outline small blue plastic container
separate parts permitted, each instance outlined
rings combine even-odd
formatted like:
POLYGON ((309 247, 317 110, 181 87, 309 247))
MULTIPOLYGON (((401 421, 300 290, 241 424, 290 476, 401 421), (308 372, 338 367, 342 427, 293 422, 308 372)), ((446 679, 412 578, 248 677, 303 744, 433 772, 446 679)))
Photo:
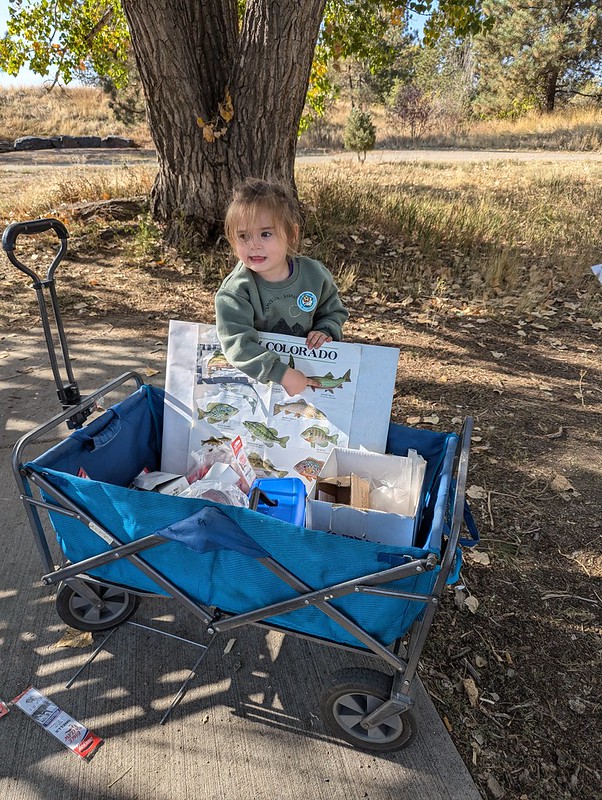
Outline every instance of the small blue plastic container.
POLYGON ((303 527, 305 522, 306 498, 306 489, 304 483, 298 478, 262 478, 256 480, 251 487, 251 494, 254 488, 258 488, 273 501, 277 501, 277 505, 270 506, 260 501, 257 506, 257 511, 286 522, 303 527))

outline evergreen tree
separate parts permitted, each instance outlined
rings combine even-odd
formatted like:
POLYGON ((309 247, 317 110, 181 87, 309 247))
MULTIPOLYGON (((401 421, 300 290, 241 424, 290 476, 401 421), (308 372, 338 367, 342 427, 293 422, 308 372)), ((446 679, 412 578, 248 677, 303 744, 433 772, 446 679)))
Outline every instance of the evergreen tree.
POLYGON ((348 117, 344 133, 344 145, 346 150, 355 151, 361 163, 365 161, 367 151, 373 149, 375 144, 376 133, 370 113, 354 108, 353 108, 348 117))
POLYGON ((581 91, 584 85, 595 76, 600 67, 600 43, 602 39, 602 4, 597 0, 532 0, 527 4, 522 0, 488 0, 488 10, 497 20, 489 34, 476 36, 475 61, 479 89, 474 108, 482 114, 517 115, 534 107, 550 113, 554 111, 559 95, 567 99, 581 91))

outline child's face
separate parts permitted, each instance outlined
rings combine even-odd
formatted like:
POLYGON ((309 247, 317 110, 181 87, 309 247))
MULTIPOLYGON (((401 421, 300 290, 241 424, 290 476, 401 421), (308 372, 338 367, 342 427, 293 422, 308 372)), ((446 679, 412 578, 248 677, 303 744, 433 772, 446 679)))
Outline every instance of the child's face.
POLYGON ((289 266, 287 256, 289 243, 274 225, 274 220, 269 212, 259 208, 252 223, 247 225, 243 220, 235 233, 235 242, 234 247, 236 254, 246 267, 268 281, 273 282, 286 279, 289 274, 289 266))

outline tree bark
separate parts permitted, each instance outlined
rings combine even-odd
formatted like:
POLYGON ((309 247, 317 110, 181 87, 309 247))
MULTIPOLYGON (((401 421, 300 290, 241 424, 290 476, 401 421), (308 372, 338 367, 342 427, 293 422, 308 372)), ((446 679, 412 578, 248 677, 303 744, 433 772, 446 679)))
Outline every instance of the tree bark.
POLYGON ((546 75, 546 94, 545 101, 546 113, 553 113, 555 106, 555 99, 557 90, 559 75, 559 68, 551 68, 546 75))
POLYGON ((294 164, 297 134, 325 0, 247 0, 244 19, 239 27, 236 0, 123 0, 122 4, 128 20, 134 51, 145 94, 149 126, 158 154, 159 169, 151 195, 151 206, 155 219, 165 224, 167 241, 177 245, 214 241, 222 232, 223 219, 233 185, 248 176, 277 178, 294 187, 294 164), (227 92, 232 100, 232 118, 227 120, 227 92))

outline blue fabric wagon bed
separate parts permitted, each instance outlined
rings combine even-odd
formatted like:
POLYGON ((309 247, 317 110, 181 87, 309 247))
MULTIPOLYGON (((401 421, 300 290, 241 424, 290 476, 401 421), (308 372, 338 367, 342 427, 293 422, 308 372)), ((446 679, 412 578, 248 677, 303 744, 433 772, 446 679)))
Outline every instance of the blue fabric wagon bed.
MULTIPOLYGON (((132 480, 143 468, 160 469, 163 405, 163 391, 144 385, 139 390, 27 465, 124 544, 164 530, 210 506, 218 508, 216 529, 210 532, 211 543, 201 553, 176 540, 143 552, 144 560, 200 605, 216 607, 231 614, 240 614, 298 596, 295 590, 266 568, 257 555, 268 555, 311 588, 318 589, 382 571, 412 559, 423 558, 430 553, 440 557, 457 436, 391 425, 386 452, 404 456, 411 447, 427 460, 423 508, 417 538, 422 546, 401 548, 298 527, 244 508, 220 506, 200 499, 188 499, 129 489, 132 480), (221 515, 225 515, 244 532, 233 541, 220 528, 233 529, 221 515)), ((333 600, 331 604, 385 646, 404 635, 426 604, 413 600, 353 593, 333 600)), ((313 605, 262 620, 271 625, 344 645, 364 647, 356 638, 313 605)), ((81 521, 53 511, 49 513, 65 558, 74 564, 111 548, 81 521)), ((89 571, 96 578, 141 592, 166 593, 153 580, 124 558, 89 571)), ((432 591, 440 565, 432 570, 387 584, 387 588, 422 597, 432 591)))

